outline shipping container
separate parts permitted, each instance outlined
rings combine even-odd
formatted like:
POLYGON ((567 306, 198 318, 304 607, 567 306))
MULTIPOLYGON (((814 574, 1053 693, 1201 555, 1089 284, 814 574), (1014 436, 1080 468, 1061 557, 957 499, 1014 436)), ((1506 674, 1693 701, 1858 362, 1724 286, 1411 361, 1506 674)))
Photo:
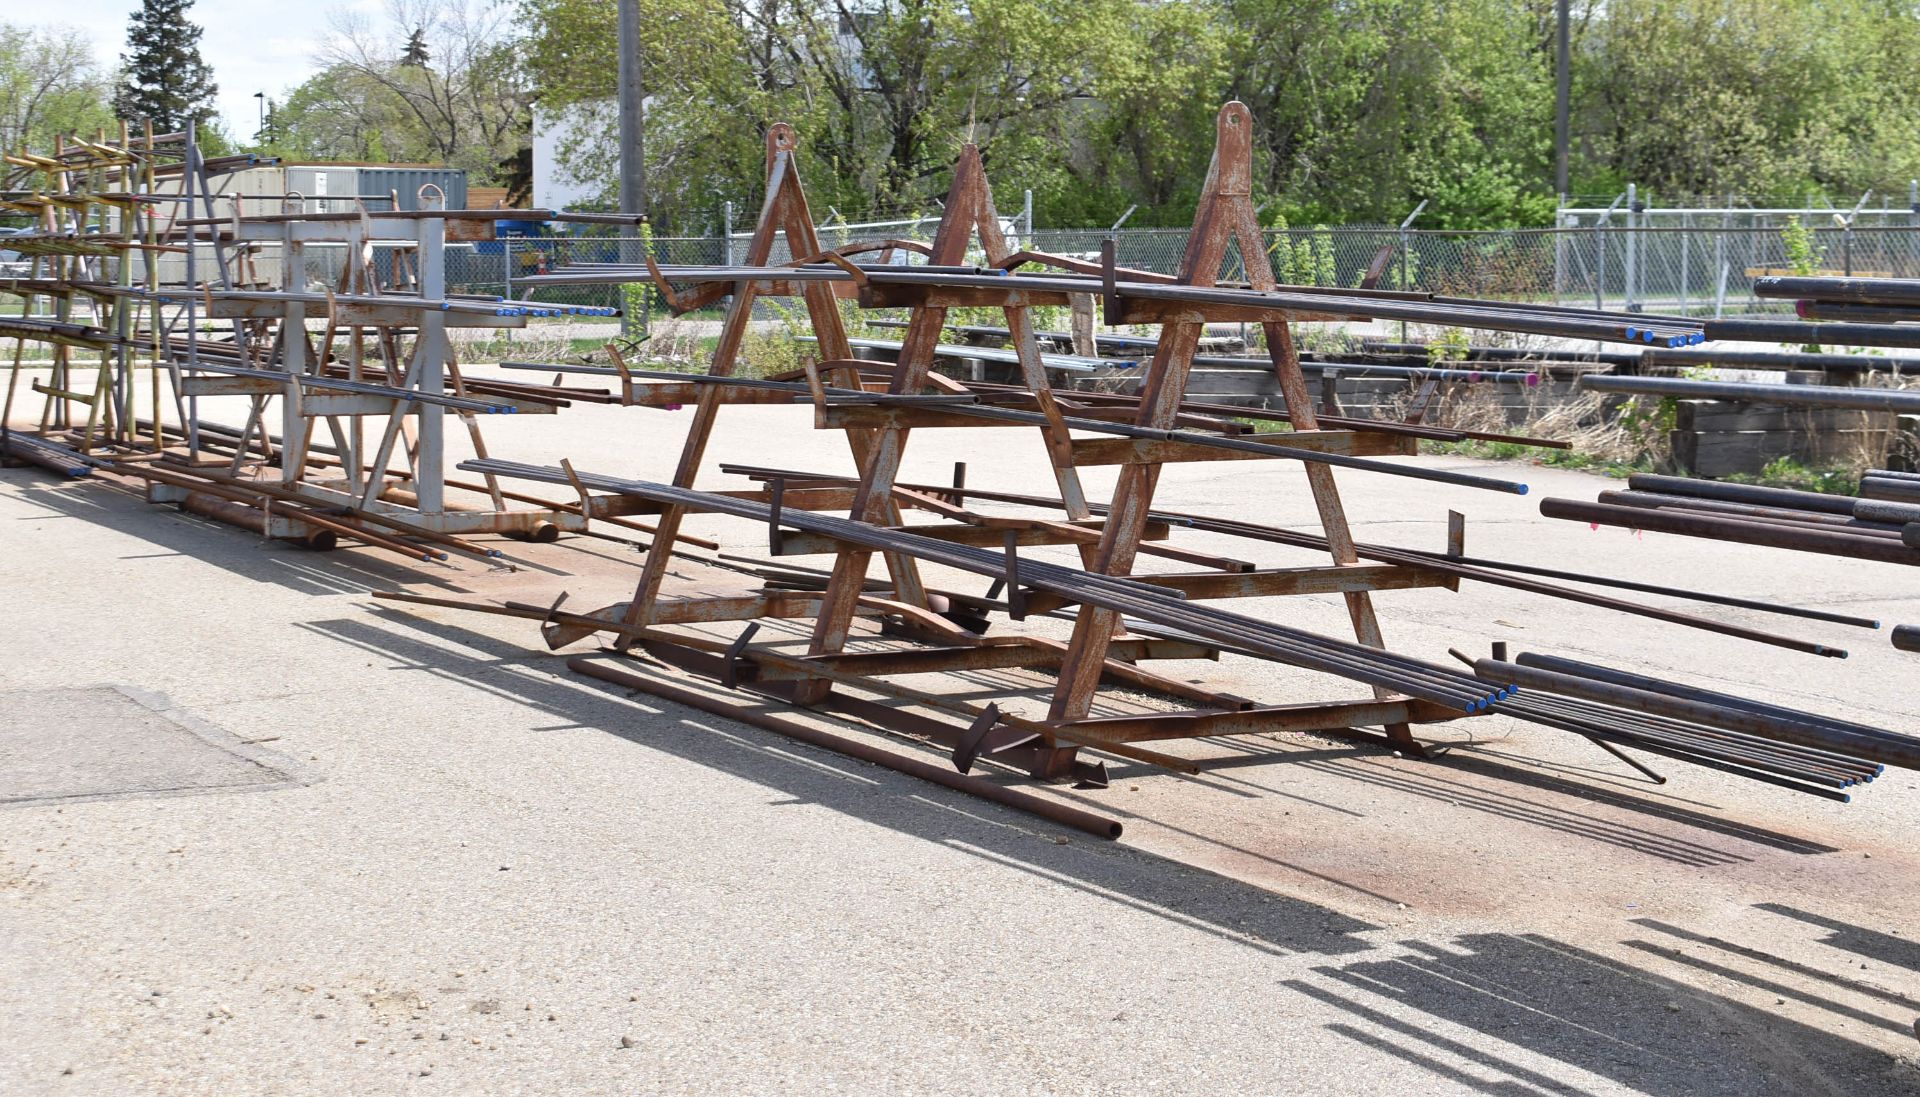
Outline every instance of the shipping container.
POLYGON ((363 167, 359 169, 357 184, 361 193, 385 195, 391 192, 397 194, 399 210, 415 210, 421 208, 418 192, 426 184, 437 185, 445 194, 444 209, 467 209, 467 179, 465 169, 404 167, 363 167))

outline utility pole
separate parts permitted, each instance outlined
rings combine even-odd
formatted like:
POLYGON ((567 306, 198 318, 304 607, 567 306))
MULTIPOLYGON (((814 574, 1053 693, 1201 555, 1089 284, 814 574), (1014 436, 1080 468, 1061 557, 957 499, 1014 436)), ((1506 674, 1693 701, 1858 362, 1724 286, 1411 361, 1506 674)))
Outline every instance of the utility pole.
POLYGON ((642 88, 643 76, 639 45, 639 19, 638 0, 619 0, 618 7, 620 176, 620 212, 637 216, 646 214, 644 155, 644 128, 642 114, 642 88))
MULTIPOLYGON (((644 216, 647 211, 645 188, 642 70, 639 43, 639 17, 638 0, 618 0, 617 18, 619 59, 618 89, 620 157, 620 212, 625 215, 644 216)), ((630 308, 622 307, 622 333, 633 335, 636 326, 630 308)), ((623 241, 621 260, 632 263, 641 262, 642 256, 627 254, 629 249, 623 241)), ((637 229, 629 228, 622 232, 627 239, 638 239, 637 229)))
POLYGON ((1555 135, 1556 166, 1555 185, 1557 194, 1564 200, 1569 191, 1570 89, 1570 37, 1569 14, 1570 0, 1557 0, 1557 43, 1555 135))

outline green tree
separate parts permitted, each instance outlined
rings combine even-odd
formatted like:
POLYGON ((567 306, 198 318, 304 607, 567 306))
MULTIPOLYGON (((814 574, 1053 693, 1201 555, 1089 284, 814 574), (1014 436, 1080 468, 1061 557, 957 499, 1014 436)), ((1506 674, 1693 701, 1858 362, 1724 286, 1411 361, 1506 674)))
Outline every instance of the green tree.
MULTIPOLYGON (((706 219, 724 198, 750 205, 760 186, 762 133, 776 119, 795 123, 805 142, 809 186, 817 205, 855 214, 927 209, 946 185, 946 173, 961 142, 980 144, 998 185, 1011 195, 1059 170, 1060 152, 1094 92, 1094 58, 1113 47, 1131 0, 881 0, 868 4, 801 5, 770 0, 641 0, 641 26, 648 99, 650 206, 659 221, 706 219)), ((525 56, 543 105, 580 108, 610 122, 615 46, 612 0, 522 0, 520 16, 531 32, 525 56)), ((597 163, 575 163, 578 174, 609 179, 614 151, 602 145, 597 163)))
POLYGON ((198 47, 202 29, 187 17, 194 0, 145 0, 130 19, 127 39, 128 51, 120 56, 122 77, 114 107, 118 116, 131 122, 152 121, 158 132, 177 132, 189 123, 204 124, 214 116, 213 98, 217 89, 210 68, 201 58, 198 47))
POLYGON ((1856 193, 1874 186, 1899 185, 1920 168, 1920 138, 1908 123, 1920 99, 1907 75, 1920 60, 1920 23, 1910 6, 1869 0, 1613 0, 1592 18, 1579 53, 1579 125, 1585 170, 1608 186, 1629 180, 1674 197, 1731 193, 1804 201, 1811 190, 1856 193))
POLYGON ((275 112, 275 152, 299 158, 441 163, 467 169, 474 182, 493 184, 505 180, 529 143, 531 127, 529 88, 508 10, 476 0, 421 0, 396 4, 378 24, 350 13, 339 14, 319 53, 323 68, 292 91, 275 112), (400 58, 391 53, 395 39, 407 43, 400 58))
POLYGON ((101 73, 83 32, 71 29, 26 27, 0 23, 0 149, 15 150, 25 147, 40 152, 51 148, 56 135, 71 134, 92 135, 113 125, 110 81, 101 73))

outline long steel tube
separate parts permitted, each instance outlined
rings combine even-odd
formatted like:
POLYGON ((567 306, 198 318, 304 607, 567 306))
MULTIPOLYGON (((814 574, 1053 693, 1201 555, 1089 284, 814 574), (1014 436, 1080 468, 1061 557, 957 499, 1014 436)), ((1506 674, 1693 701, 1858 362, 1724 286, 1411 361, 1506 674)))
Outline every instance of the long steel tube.
POLYGON ((1513 685, 1664 715, 1687 721, 1767 737, 1814 748, 1838 751, 1901 768, 1920 769, 1920 740, 1886 733, 1871 735, 1836 730, 1809 714, 1795 713, 1791 718, 1663 693, 1488 658, 1474 661, 1475 673, 1489 681, 1513 685))
MULTIPOLYGON (((1122 297, 1300 313, 1362 316, 1377 319, 1446 324, 1556 336, 1678 346, 1702 339, 1697 324, 1624 315, 1602 320, 1608 314, 1491 302, 1451 303, 1378 296, 1360 291, 1330 290, 1313 292, 1302 286, 1279 291, 1188 286, 1123 280, 1114 283, 1114 290, 1122 297)), ((1060 293, 1085 293, 1102 285, 1092 278, 1052 275, 973 274, 903 268, 867 268, 860 277, 875 284, 966 288, 1019 289, 1060 293)), ((660 272, 667 282, 818 281, 851 282, 855 276, 837 267, 823 265, 790 267, 668 267, 660 272)), ((529 276, 516 284, 618 284, 649 279, 647 272, 629 268, 529 276)))
POLYGON ((1853 499, 1829 494, 1654 474, 1634 474, 1627 481, 1632 490, 1675 495, 1692 496, 1762 506, 1807 510, 1839 515, 1852 515, 1853 499))
MULTIPOLYGON (((1449 669, 1371 648, 1223 611, 1187 605, 1178 598, 1136 582, 1022 558, 1018 563, 1019 582, 1118 612, 1183 629, 1219 643, 1253 649, 1278 660, 1403 692, 1472 713, 1509 693, 1504 688, 1489 690, 1477 680, 1449 669)), ((1004 577, 1008 562, 1003 554, 810 512, 787 510, 781 514, 782 524, 882 551, 893 551, 992 578, 1004 577)), ((771 515, 768 505, 664 485, 582 473, 579 481, 587 487, 763 522, 771 515)), ((555 483, 571 483, 563 470, 496 460, 469 460, 460 468, 555 483)))
POLYGON ((1874 537, 1672 510, 1646 509, 1563 499, 1546 499, 1540 503, 1540 512, 1546 517, 1628 528, 1695 536, 1755 545, 1914 566, 1920 565, 1920 552, 1899 543, 1874 537))
MULTIPOLYGON (((1381 562, 1428 568, 1454 576, 1601 607, 1807 653, 1842 658, 1848 654, 1845 650, 1684 613, 1538 582, 1502 573, 1493 562, 1475 562, 1434 553, 1356 542, 1357 555, 1381 562)), ((1193 529, 1323 551, 1328 547, 1323 536, 1183 512, 1155 510, 1150 517, 1179 523, 1193 529)), ((913 490, 949 493, 1022 505, 1058 508, 1058 501, 1036 496, 925 484, 902 484, 913 490)), ((722 470, 763 478, 782 477, 848 484, 845 477, 725 464, 722 470)), ((1609 584, 1616 581, 1565 573, 1573 580, 1609 584)), ((1878 623, 1864 619, 1844 619, 1840 622, 1878 628, 1878 623)), ((1094 514, 1106 514, 1108 506, 1089 504, 1094 514)))
POLYGON ((1891 278, 1786 276, 1757 277, 1752 285, 1755 297, 1777 299, 1799 299, 1867 304, 1920 306, 1920 280, 1891 278))
POLYGON ((1579 386, 1585 391, 1639 395, 1671 396, 1680 398, 1726 400, 1743 402, 1903 413, 1920 412, 1920 394, 1899 390, 1846 387, 1720 382, 1651 377, 1633 377, 1588 374, 1580 377, 1579 386))
POLYGON ((1920 349, 1920 326, 1908 324, 1820 323, 1813 322, 1747 319, 1710 320, 1705 321, 1705 335, 1709 341, 1724 340, 1920 349))
POLYGON ((1896 372, 1920 370, 1920 359, 1873 356, 1738 350, 1695 347, 1672 349, 1650 349, 1643 352, 1642 365, 1657 367, 1709 366, 1718 368, 1859 373, 1873 371, 1892 371, 1896 372))
POLYGON ((1572 659, 1537 653, 1520 653, 1514 661, 1522 665, 1670 695, 1707 704, 1722 706, 1817 726, 1823 726, 1842 734, 1866 736, 1920 748, 1920 739, 1857 723, 1823 716, 1738 696, 1572 659))

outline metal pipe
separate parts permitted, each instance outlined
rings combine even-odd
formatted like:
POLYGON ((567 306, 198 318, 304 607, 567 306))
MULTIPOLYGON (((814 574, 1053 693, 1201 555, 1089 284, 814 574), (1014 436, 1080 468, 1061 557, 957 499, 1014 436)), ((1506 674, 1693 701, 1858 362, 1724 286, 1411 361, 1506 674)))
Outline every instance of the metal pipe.
POLYGON ((1633 474, 1628 481, 1630 489, 1673 495, 1688 496, 1761 506, 1776 507, 1852 516, 1854 499, 1829 494, 1654 474, 1633 474))
POLYGON ((1920 412, 1920 393, 1896 390, 1843 387, 1698 381, 1670 378, 1610 376, 1589 374, 1580 378, 1579 387, 1586 391, 1640 395, 1670 396, 1686 399, 1705 399, 1888 412, 1907 414, 1920 412))
POLYGON ((1813 726, 1821 726, 1845 735, 1857 735, 1920 747, 1920 739, 1849 721, 1844 721, 1782 706, 1759 702, 1753 699, 1572 659, 1540 653, 1520 653, 1513 661, 1520 665, 1682 698, 1700 703, 1745 711, 1813 726))
MULTIPOLYGON (((1463 558, 1357 542, 1355 552, 1362 558, 1437 571, 1457 577, 1583 603, 1812 654, 1844 658, 1848 653, 1844 650, 1688 614, 1538 582, 1503 573, 1490 563, 1474 565, 1463 558)), ((1185 512, 1154 510, 1151 517, 1177 522, 1199 531, 1214 532, 1327 552, 1329 542, 1322 536, 1185 512)), ((1055 509, 1061 505, 1057 499, 967 488, 904 484, 907 488, 1055 509)), ((781 470, 725 464, 722 470, 754 476, 781 475, 781 470)), ((790 478, 849 484, 848 478, 820 474, 788 472, 790 478)), ((1089 504, 1094 514, 1104 515, 1110 508, 1103 504, 1089 504)), ((1845 622, 1877 627, 1877 623, 1852 618, 1845 622)), ((1598 581, 1590 577, 1568 576, 1581 581, 1598 581)))
POLYGON ((1761 298, 1814 300, 1825 302, 1843 302, 1876 305, 1901 305, 1920 306, 1920 280, 1913 279, 1792 276, 1763 276, 1755 279, 1753 286, 1754 295, 1761 298))
POLYGON ((1795 714, 1792 718, 1694 700, 1651 690, 1631 687, 1490 659, 1475 660, 1474 672, 1486 680, 1570 696, 1817 748, 1839 751, 1902 768, 1920 769, 1920 740, 1886 733, 1874 736, 1839 731, 1820 723, 1809 722, 1808 714, 1795 714))
POLYGON ((1705 334, 1707 341, 1726 340, 1920 349, 1920 326, 1905 324, 1828 323, 1750 319, 1716 319, 1706 321, 1705 334))
POLYGON ((1559 499, 1545 499, 1539 507, 1545 517, 1716 539, 1755 545, 1915 566, 1920 564, 1920 551, 1874 537, 1761 523, 1750 520, 1559 499))
MULTIPOLYGON (((1251 649, 1269 658, 1327 672, 1434 701, 1469 713, 1481 709, 1506 691, 1488 692, 1470 676, 1352 642, 1343 641, 1232 613, 1190 605, 1162 590, 1131 580, 1094 574, 1035 560, 1021 560, 1022 583, 1107 609, 1186 630, 1214 642, 1251 649)), ((1005 555, 830 516, 786 509, 781 524, 881 551, 902 553, 995 579, 1005 574, 1005 555)), ((578 474, 583 486, 766 523, 771 513, 767 505, 664 485, 591 474, 578 474)), ((555 483, 572 482, 563 470, 496 460, 471 460, 460 464, 463 469, 555 483)))
POLYGON ((1900 372, 1920 370, 1920 359, 1856 355, 1696 348, 1651 349, 1642 353, 1643 366, 1674 368, 1696 366, 1722 368, 1791 371, 1808 370, 1851 373, 1886 371, 1900 372))

